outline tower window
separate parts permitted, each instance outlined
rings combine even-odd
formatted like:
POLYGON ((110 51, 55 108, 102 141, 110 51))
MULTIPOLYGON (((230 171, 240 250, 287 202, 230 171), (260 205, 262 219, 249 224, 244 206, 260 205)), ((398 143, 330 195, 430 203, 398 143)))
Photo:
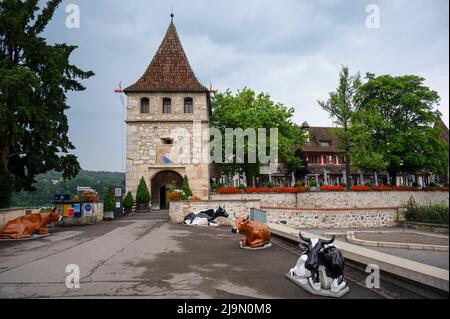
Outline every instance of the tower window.
POLYGON ((142 98, 141 101, 141 112, 142 114, 146 114, 150 113, 150 102, 148 98, 142 98))
POLYGON ((164 98, 163 101, 163 112, 164 114, 168 114, 172 113, 172 106, 171 99, 169 98, 164 98))
POLYGON ((194 113, 193 106, 193 99, 191 98, 185 98, 184 101, 184 113, 194 113))

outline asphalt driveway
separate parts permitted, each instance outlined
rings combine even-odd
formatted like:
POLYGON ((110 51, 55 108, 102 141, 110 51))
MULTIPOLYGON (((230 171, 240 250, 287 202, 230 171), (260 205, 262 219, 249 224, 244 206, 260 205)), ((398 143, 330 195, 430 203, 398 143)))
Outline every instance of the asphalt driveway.
MULTIPOLYGON (((258 298, 297 299, 316 298, 303 291, 284 278, 284 274, 297 262, 298 254, 276 243, 270 250, 252 252, 241 250, 238 245, 239 236, 232 234, 229 228, 195 228, 167 223, 167 214, 149 214, 129 217, 118 221, 101 223, 93 226, 51 229, 52 236, 37 241, 19 242, 0 242, 0 298, 168 298, 181 299, 204 298, 258 298), (71 264, 78 265, 81 273, 80 289, 70 289, 66 288, 66 267, 71 264)), ((346 298, 380 298, 379 294, 358 285, 350 283, 352 290, 346 298)))

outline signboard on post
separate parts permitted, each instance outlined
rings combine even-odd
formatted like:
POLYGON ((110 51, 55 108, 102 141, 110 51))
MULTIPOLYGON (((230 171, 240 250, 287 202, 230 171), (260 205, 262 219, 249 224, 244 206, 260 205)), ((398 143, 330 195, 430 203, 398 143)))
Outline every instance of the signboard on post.
POLYGON ((93 216, 93 204, 89 203, 85 203, 83 206, 83 208, 84 216, 89 217, 93 216))
POLYGON ((73 204, 74 213, 74 217, 77 218, 81 218, 82 214, 81 209, 81 204, 77 203, 73 204))
POLYGON ((93 192, 93 189, 90 187, 77 187, 77 192, 93 192))

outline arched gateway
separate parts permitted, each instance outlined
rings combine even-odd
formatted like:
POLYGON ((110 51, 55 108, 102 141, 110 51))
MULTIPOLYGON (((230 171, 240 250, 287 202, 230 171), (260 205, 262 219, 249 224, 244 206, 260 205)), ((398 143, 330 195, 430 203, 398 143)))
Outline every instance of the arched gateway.
POLYGON ((182 176, 176 172, 167 170, 168 171, 163 171, 158 173, 152 178, 151 183, 151 188, 152 208, 156 210, 166 210, 169 208, 168 205, 167 197, 170 184, 174 181, 176 184, 178 189, 181 189, 183 181, 182 176))

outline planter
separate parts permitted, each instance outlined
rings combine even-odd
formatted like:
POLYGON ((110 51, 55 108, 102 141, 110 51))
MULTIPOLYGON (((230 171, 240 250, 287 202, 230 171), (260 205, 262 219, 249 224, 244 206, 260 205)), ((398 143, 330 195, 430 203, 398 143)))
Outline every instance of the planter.
POLYGON ((148 202, 146 203, 138 203, 138 211, 141 212, 148 212, 149 210, 149 204, 148 202))
POLYGON ((103 220, 112 220, 116 218, 114 217, 115 215, 113 211, 107 211, 105 212, 104 213, 103 220))

